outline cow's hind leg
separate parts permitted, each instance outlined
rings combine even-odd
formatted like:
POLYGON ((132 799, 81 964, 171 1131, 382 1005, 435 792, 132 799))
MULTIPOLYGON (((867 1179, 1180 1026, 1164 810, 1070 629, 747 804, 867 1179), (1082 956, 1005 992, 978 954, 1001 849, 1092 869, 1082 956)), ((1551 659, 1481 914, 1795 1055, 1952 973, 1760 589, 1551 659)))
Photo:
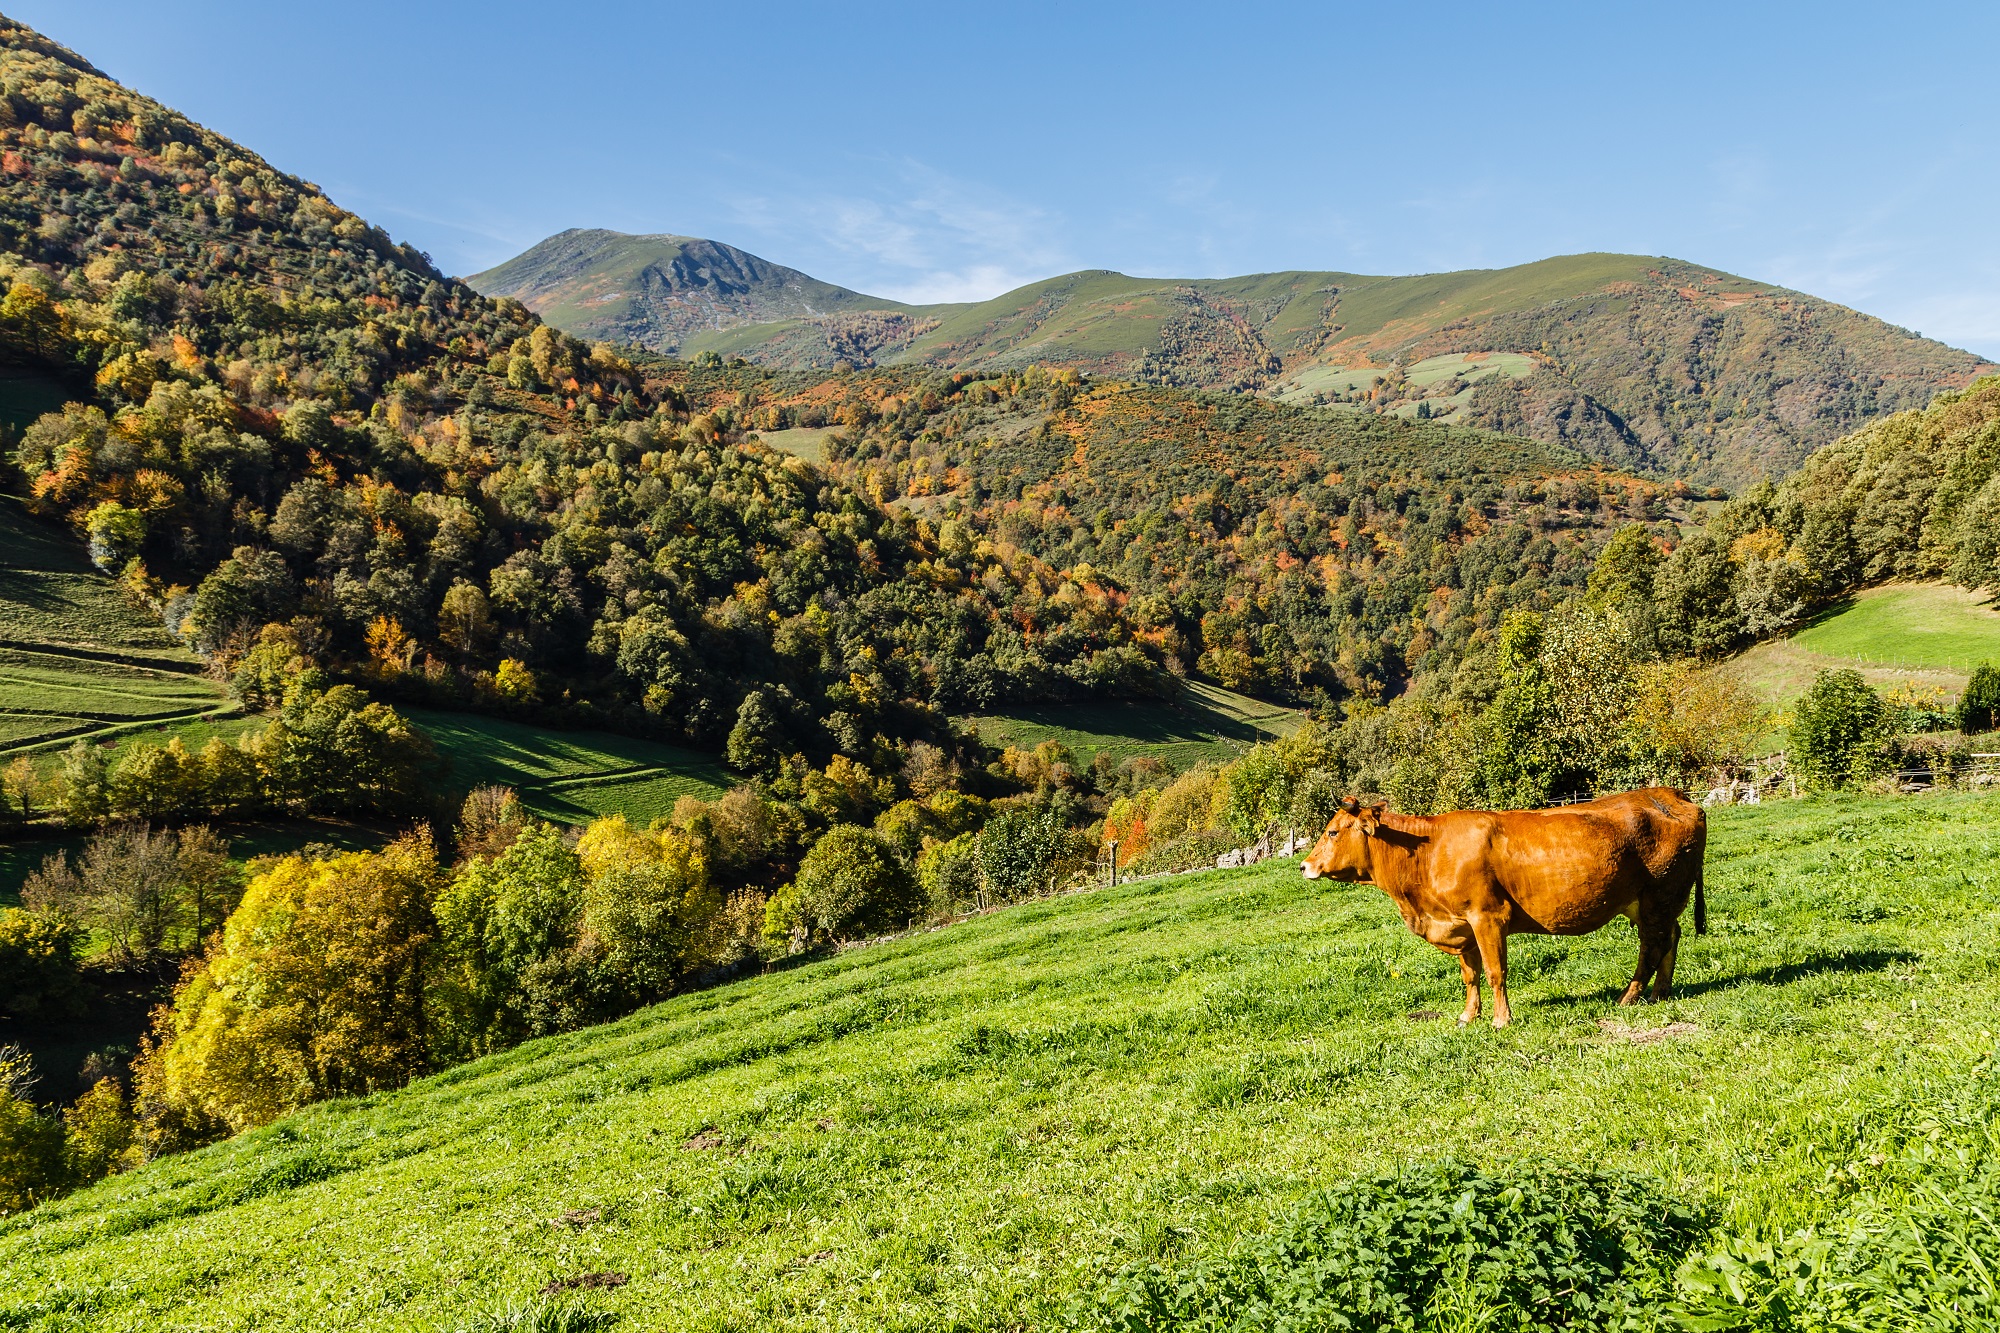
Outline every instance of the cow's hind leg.
POLYGON ((1662 962, 1665 941, 1657 924, 1648 920, 1642 915, 1638 921, 1639 954, 1636 968, 1630 983, 1619 1001, 1620 1005, 1634 1005, 1643 998, 1646 986, 1652 981, 1662 962))
POLYGON ((1664 944, 1653 989, 1653 999, 1657 1002, 1663 1002, 1671 997, 1672 983, 1682 928, 1677 918, 1670 923, 1664 944))

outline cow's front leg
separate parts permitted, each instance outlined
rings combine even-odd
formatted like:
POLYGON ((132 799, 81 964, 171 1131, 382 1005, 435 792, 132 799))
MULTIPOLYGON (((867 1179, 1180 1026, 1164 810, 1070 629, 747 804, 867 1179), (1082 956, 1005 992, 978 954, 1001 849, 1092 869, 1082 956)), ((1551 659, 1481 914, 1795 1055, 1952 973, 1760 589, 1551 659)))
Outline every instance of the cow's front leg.
POLYGON ((1502 1029, 1511 1023, 1511 1014, 1506 992, 1506 937, 1501 923, 1491 917, 1482 915, 1471 918, 1471 925, 1487 979, 1494 996, 1493 1027, 1502 1029))
POLYGON ((1467 1025, 1479 1018, 1481 1003, 1478 981, 1479 970, 1474 960, 1476 956, 1476 947, 1469 944, 1457 952, 1460 963, 1465 992, 1465 1006, 1459 1021, 1460 1026, 1467 1025))

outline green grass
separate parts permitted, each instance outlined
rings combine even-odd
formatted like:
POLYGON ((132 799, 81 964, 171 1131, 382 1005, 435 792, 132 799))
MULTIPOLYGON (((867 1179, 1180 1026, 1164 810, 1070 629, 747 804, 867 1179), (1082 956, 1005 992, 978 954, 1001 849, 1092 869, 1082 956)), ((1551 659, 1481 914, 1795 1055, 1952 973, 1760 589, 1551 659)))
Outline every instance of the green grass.
POLYGON ((1854 669, 1878 689, 1902 685, 1956 697, 1965 687, 1972 667, 1985 660, 2000 663, 2000 615, 1989 597, 1942 584, 1902 584, 1866 590, 1815 619, 1810 625, 1788 638, 1760 643, 1731 661, 1730 669, 1775 708, 1788 709, 1822 669, 1854 669))
POLYGON ((620 813, 642 824, 670 812, 675 799, 684 793, 712 798, 739 781, 715 757, 650 740, 591 731, 557 731, 492 717, 412 708, 403 710, 452 761, 451 782, 459 791, 490 784, 513 786, 531 812, 564 823, 582 823, 600 815, 620 813))
POLYGON ((1866 590, 1792 637, 1797 646, 1821 655, 1854 659, 1871 665, 1921 669, 1941 669, 1967 673, 1982 661, 2000 662, 2000 615, 1991 596, 1943 584, 1890 585, 1866 590))
POLYGON ((1161 758, 1180 771, 1205 762, 1226 762, 1256 743, 1291 734, 1303 721, 1298 713, 1210 685, 1189 683, 1175 700, 1034 705, 960 719, 977 727, 982 740, 994 746, 1030 749, 1046 740, 1060 741, 1087 764, 1102 750, 1119 760, 1143 755, 1161 758))
POLYGON ((30 517, 15 498, 0 496, 0 757, 16 751, 50 751, 83 736, 109 740, 139 727, 227 712, 232 708, 220 687, 198 674, 199 661, 87 562, 81 546, 65 531, 30 517))
POLYGON ((16 436, 43 414, 60 410, 65 402, 82 396, 57 382, 32 372, 14 368, 0 368, 0 424, 14 432, 16 436))
POLYGON ((1308 1190, 1408 1160, 1535 1158, 1643 1171, 1737 1227, 1791 1228, 1814 1219, 1831 1169, 1867 1157, 1871 1119, 1926 1079, 1969 1073, 2000 1021, 1993 934, 2000 925, 2000 802, 1947 795, 1777 804, 1716 814, 1707 876, 1713 934, 1684 943, 1678 999, 1660 1008, 1618 1009, 1635 942, 1622 921, 1580 940, 1517 939, 1512 957, 1516 1028, 1455 1030, 1456 967, 1412 936, 1372 887, 1303 882, 1290 862, 1134 884, 1027 906, 677 999, 612 1025, 532 1044, 388 1095, 315 1108, 258 1133, 137 1171, 0 1225, 0 1326, 35 1330, 445 1328, 567 1276, 618 1271, 630 1284, 589 1298, 636 1329, 1002 1329, 1034 1324, 1126 1259, 1209 1254, 1282 1213, 1308 1190))
POLYGON ((803 458, 818 464, 824 460, 823 448, 825 439, 836 428, 819 428, 799 427, 790 429, 762 432, 759 437, 763 443, 771 447, 803 458))

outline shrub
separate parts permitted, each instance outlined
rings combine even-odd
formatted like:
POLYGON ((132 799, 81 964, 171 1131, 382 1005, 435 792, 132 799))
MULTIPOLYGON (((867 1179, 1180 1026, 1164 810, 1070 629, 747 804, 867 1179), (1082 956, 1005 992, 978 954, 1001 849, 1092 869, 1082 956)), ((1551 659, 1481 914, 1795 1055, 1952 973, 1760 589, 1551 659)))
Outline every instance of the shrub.
POLYGON ((80 933, 72 923, 55 916, 12 908, 0 909, 0 1019, 18 1022, 49 1022, 79 1017, 85 1010, 87 995, 79 970, 80 933))
POLYGON ((1890 720, 1885 702, 1855 670, 1821 670, 1799 701, 1791 731, 1791 761, 1794 771, 1811 786, 1840 788, 1865 779, 1882 769, 1882 750, 1890 720))
POLYGON ((1289 792, 1281 756, 1275 746, 1259 744, 1223 770, 1222 779, 1223 795, 1221 817, 1226 827, 1242 842, 1253 841, 1285 815, 1289 792))
POLYGON ((1974 670, 1956 709, 1956 724, 1959 730, 1968 734, 2000 729, 2000 667, 1985 661, 1974 670))
POLYGON ((1684 659, 1646 664, 1640 668, 1630 724, 1636 750, 1652 765, 1655 776, 1677 785, 1689 784, 1705 773, 1740 760, 1768 724, 1768 712, 1748 686, 1724 670, 1684 659))
POLYGON ((1455 1326, 1469 1317, 1484 1316, 1475 1326, 1492 1330, 1622 1330, 1664 1294, 1675 1265, 1707 1228, 1702 1218, 1641 1177, 1546 1165, 1491 1172, 1447 1161, 1361 1181, 1311 1196, 1284 1223, 1222 1255, 1175 1268, 1157 1263, 1128 1266, 1095 1301, 1071 1311, 1074 1327, 1126 1330, 1376 1329, 1403 1330, 1455 1326))
POLYGON ((788 945, 802 935, 807 942, 846 938, 903 928, 926 907, 915 880, 886 844, 870 830, 851 824, 832 827, 810 850, 800 864, 796 879, 773 897, 767 909, 766 940, 774 946, 788 945))
POLYGON ((63 1112, 66 1169, 71 1178, 79 1184, 140 1166, 144 1157, 137 1145, 135 1122, 121 1086, 116 1079, 106 1078, 98 1080, 85 1094, 63 1112))
POLYGON ((991 900, 1013 901, 1053 892, 1065 876, 1081 866, 1091 855, 1085 836, 1070 830, 1062 804, 1052 803, 1037 810, 1012 810, 990 819, 976 839, 975 854, 983 883, 991 900))
POLYGON ((1205 831, 1213 827, 1215 820, 1214 808, 1217 785, 1217 770, 1207 767, 1197 767, 1182 775, 1161 791, 1153 803, 1148 826, 1149 841, 1155 845, 1174 841, 1187 834, 1205 831))
POLYGON ((918 856, 916 867, 918 882, 933 910, 950 910, 954 904, 976 901, 980 886, 980 875, 976 852, 977 836, 967 831, 943 842, 935 842, 918 856))
POLYGON ((42 1113, 32 1100, 33 1072, 27 1056, 18 1046, 0 1046, 0 1215, 21 1211, 60 1193, 67 1187, 62 1126, 57 1118, 42 1113))

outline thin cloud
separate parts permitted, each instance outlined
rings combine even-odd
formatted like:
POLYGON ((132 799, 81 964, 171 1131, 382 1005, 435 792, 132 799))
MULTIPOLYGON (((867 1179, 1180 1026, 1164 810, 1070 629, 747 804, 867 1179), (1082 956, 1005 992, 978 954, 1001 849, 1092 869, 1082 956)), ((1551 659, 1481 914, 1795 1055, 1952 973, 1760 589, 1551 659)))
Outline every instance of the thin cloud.
POLYGON ((1051 213, 911 160, 871 163, 875 187, 859 193, 801 194, 778 203, 766 194, 735 199, 732 211, 743 226, 768 238, 759 243, 784 252, 769 257, 851 286, 910 303, 978 301, 1075 266, 1073 257, 1050 239, 1063 229, 1051 213))

